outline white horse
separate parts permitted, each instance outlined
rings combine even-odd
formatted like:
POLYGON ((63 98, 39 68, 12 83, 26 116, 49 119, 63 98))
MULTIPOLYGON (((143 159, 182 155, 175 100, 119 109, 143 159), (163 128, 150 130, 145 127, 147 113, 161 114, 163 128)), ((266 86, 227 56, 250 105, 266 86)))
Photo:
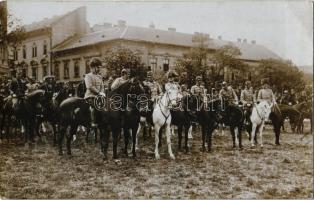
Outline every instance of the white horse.
POLYGON ((265 124, 265 120, 267 120, 271 112, 271 109, 273 104, 268 102, 269 101, 262 101, 257 105, 253 107, 251 116, 250 117, 251 123, 252 121, 251 140, 251 145, 254 146, 254 140, 256 132, 257 127, 259 127, 258 130, 260 134, 261 146, 262 148, 263 146, 263 140, 262 140, 264 124, 265 124))
POLYGON ((153 120, 155 135, 155 158, 159 160, 160 157, 158 149, 159 139, 159 132, 161 128, 161 127, 165 126, 166 135, 168 148, 168 152, 171 159, 175 159, 175 157, 173 154, 171 146, 171 133, 170 129, 171 125, 171 117, 170 108, 176 106, 177 106, 177 101, 181 96, 179 90, 174 89, 170 89, 166 91, 162 97, 156 104, 153 111, 153 117, 152 115, 153 120))

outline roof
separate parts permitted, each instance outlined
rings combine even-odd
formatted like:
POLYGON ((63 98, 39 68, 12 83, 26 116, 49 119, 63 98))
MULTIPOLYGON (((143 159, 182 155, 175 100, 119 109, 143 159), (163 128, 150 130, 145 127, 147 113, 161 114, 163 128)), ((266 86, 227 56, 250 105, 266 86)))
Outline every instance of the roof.
MULTIPOLYGON (((151 28, 140 27, 132 26, 118 26, 114 27, 110 27, 100 31, 95 32, 71 39, 60 45, 53 50, 60 51, 92 45, 112 40, 121 39, 135 41, 149 42, 163 44, 182 46, 188 47, 192 47, 194 44, 192 40, 194 36, 193 34, 182 33, 173 31, 169 31, 151 28)), ((232 45, 237 47, 240 49, 241 53, 240 59, 252 60, 271 59, 281 59, 278 55, 261 45, 255 44, 234 42, 226 41, 222 40, 210 39, 209 48, 216 49, 225 45, 232 45)))

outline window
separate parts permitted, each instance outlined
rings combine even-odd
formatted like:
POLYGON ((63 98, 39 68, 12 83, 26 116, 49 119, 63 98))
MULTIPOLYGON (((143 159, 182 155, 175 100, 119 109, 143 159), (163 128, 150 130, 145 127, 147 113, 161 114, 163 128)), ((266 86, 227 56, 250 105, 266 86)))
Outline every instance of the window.
POLYGON ((56 80, 59 80, 60 76, 59 67, 59 63, 55 63, 54 72, 54 73, 56 80))
POLYGON ((23 45, 23 59, 26 59, 27 55, 26 54, 26 47, 27 46, 23 45))
POLYGON ((32 76, 36 81, 37 79, 37 67, 32 67, 32 76))
POLYGON ((157 58, 151 58, 150 60, 150 64, 152 71, 156 71, 157 67, 157 58))
POLYGON ((85 62, 86 68, 85 72, 86 74, 90 72, 90 65, 89 60, 86 60, 86 64, 85 62))
POLYGON ((34 42, 32 49, 32 55, 33 59, 35 57, 37 57, 37 47, 35 43, 34 42))
POLYGON ((18 50, 14 50, 13 53, 13 58, 14 60, 18 60, 18 50))
POLYGON ((80 74, 80 72, 79 69, 80 71, 79 66, 79 61, 75 61, 74 66, 74 78, 79 78, 80 74))
POLYGON ((47 71, 48 67, 46 64, 42 66, 43 73, 43 77, 47 76, 48 75, 47 71))
POLYGON ((64 79, 69 79, 69 61, 64 61, 64 79))
POLYGON ((44 41, 43 48, 43 55, 47 55, 47 45, 46 41, 44 41))
POLYGON ((166 72, 169 70, 169 59, 167 58, 164 59, 163 67, 163 71, 166 72))

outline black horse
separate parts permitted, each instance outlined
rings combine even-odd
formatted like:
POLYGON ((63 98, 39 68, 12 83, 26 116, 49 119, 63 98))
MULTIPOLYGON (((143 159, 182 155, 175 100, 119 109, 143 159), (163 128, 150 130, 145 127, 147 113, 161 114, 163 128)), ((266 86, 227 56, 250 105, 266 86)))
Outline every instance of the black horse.
POLYGON ((5 126, 6 128, 7 139, 9 139, 9 131, 11 124, 13 115, 19 123, 25 130, 25 143, 31 142, 32 144, 34 141, 34 132, 36 131, 36 127, 38 123, 39 119, 38 117, 42 116, 43 112, 42 106, 45 101, 44 94, 46 93, 42 90, 36 90, 26 95, 20 95, 16 97, 11 98, 6 101, 2 110, 2 114, 1 133, 5 126))
POLYGON ((299 133, 303 134, 304 126, 304 120, 305 118, 310 119, 310 123, 311 133, 312 131, 312 102, 310 101, 306 101, 302 102, 293 106, 293 107, 301 113, 301 116, 298 123, 297 124, 297 133, 299 133))
POLYGON ((125 145, 124 152, 127 157, 128 155, 128 145, 130 136, 130 132, 131 130, 132 140, 132 151, 133 157, 136 157, 136 150, 135 145, 136 147, 137 131, 139 127, 139 126, 141 114, 146 108, 148 103, 144 87, 140 84, 133 84, 130 88, 128 98, 126 104, 126 109, 125 109, 123 118, 124 118, 123 122, 124 122, 123 126, 124 136, 125 145))
POLYGON ((192 95, 185 95, 181 100, 178 109, 172 109, 171 112, 171 124, 177 126, 178 128, 178 149, 181 150, 182 140, 182 132, 184 127, 185 150, 186 154, 189 151, 188 146, 188 133, 189 129, 192 124, 192 120, 196 121, 196 113, 195 115, 196 107, 196 100, 197 102, 196 96, 192 95))
MULTIPOLYGON (((237 105, 226 102, 223 100, 219 99, 215 99, 210 101, 209 100, 208 107, 210 107, 204 110, 203 112, 207 111, 206 115, 204 112, 204 118, 211 118, 211 119, 208 125, 208 133, 205 138, 203 135, 203 139, 205 139, 208 141, 208 151, 211 151, 211 144, 212 138, 211 140, 213 130, 217 127, 217 123, 223 123, 228 126, 230 127, 231 137, 232 135, 233 148, 236 148, 236 140, 238 140, 240 150, 243 146, 242 145, 242 133, 244 118, 244 114, 242 109, 237 105)), ((203 151, 204 149, 204 144, 203 146, 203 151)))
MULTIPOLYGON (((55 93, 47 92, 45 96, 45 103, 43 106, 43 118, 40 122, 40 123, 45 122, 49 122, 51 125, 53 129, 53 146, 57 145, 57 140, 58 126, 60 118, 59 111, 59 107, 62 101, 63 101, 69 97, 70 92, 68 87, 62 86, 55 93)), ((39 126, 40 124, 37 125, 39 126)))

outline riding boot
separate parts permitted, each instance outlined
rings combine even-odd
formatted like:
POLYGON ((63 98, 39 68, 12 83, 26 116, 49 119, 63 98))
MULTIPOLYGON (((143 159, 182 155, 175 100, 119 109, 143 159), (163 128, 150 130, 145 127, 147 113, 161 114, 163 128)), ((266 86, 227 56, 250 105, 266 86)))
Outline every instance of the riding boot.
POLYGON ((91 107, 90 107, 91 121, 91 126, 92 128, 96 128, 97 126, 96 121, 95 117, 96 119, 95 114, 95 109, 91 107))

